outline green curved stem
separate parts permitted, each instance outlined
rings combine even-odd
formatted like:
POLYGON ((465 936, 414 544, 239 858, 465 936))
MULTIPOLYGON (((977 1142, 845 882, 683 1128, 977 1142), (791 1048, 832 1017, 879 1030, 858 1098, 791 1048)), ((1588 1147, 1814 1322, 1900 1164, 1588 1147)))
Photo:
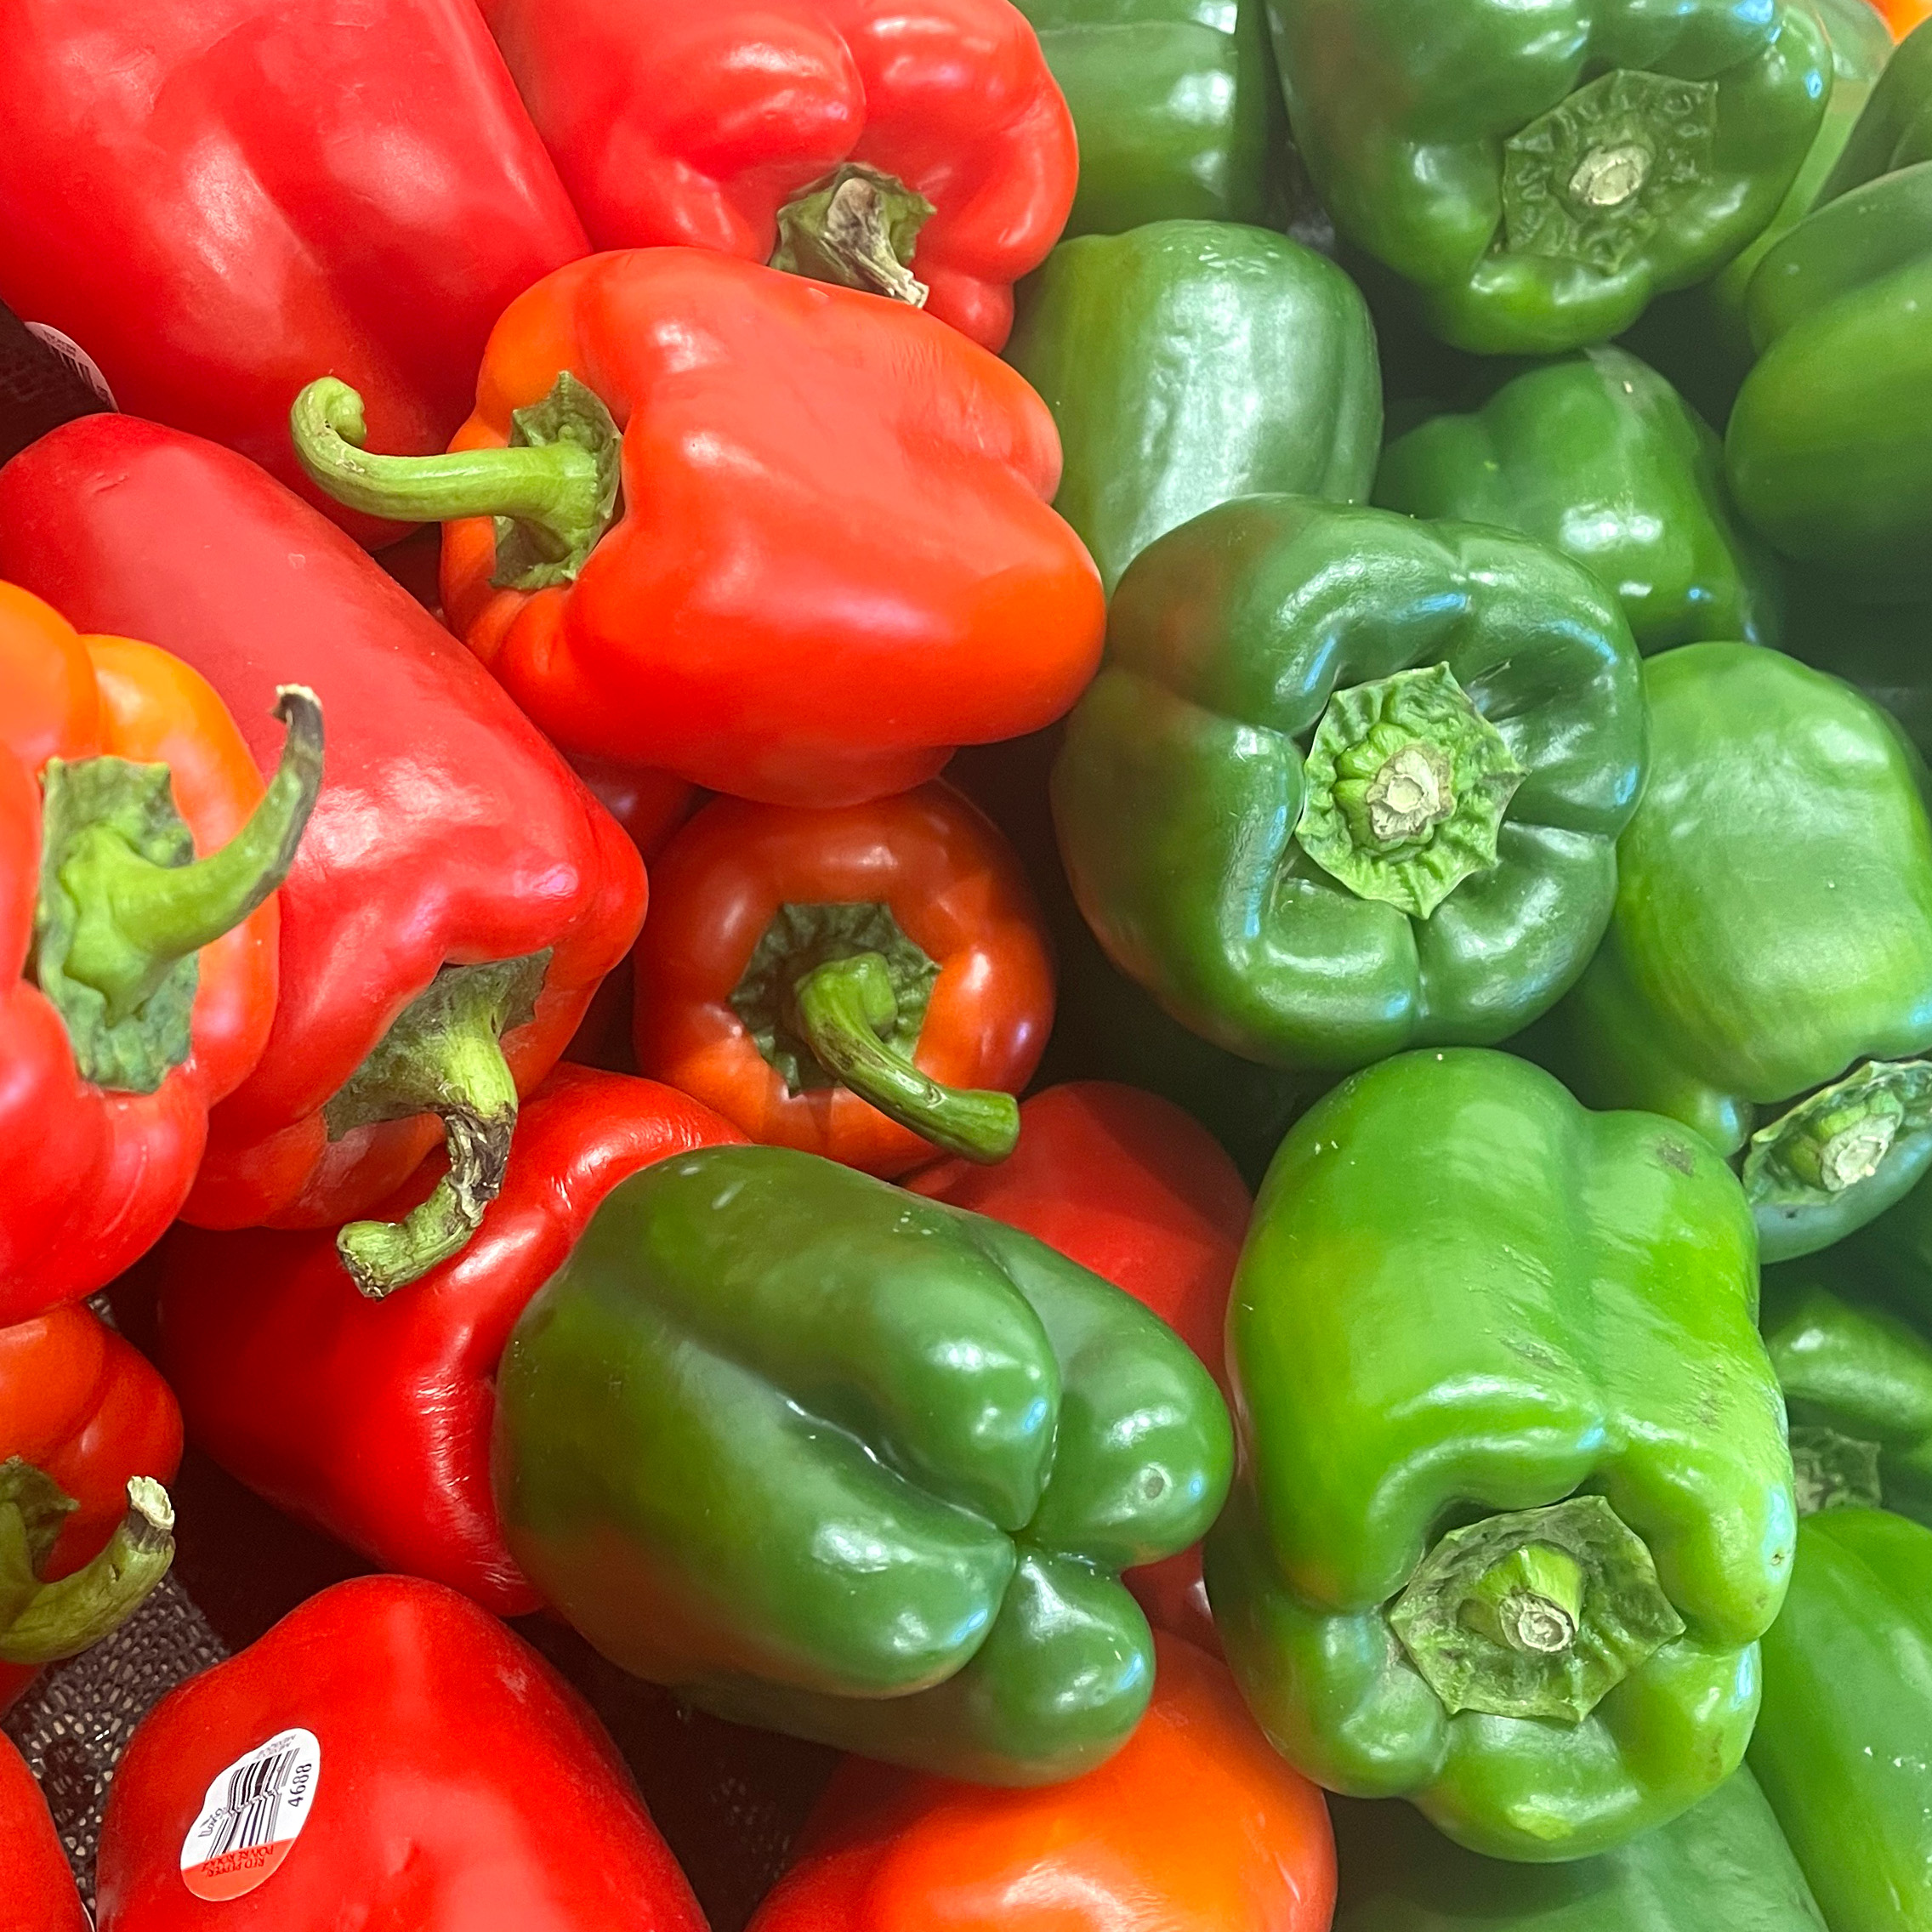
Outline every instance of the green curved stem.
POLYGON ((173 1561, 174 1514, 165 1488, 152 1478, 135 1477, 128 1485, 128 1509, 107 1546, 92 1562, 71 1576, 48 1583, 38 1581, 38 1566, 52 1544, 45 1528, 64 1518, 73 1505, 43 1473, 17 1461, 0 1466, 0 1662, 34 1668, 77 1655, 119 1627, 161 1582, 173 1561))
POLYGON ((96 821, 78 831, 54 864, 56 876, 77 911, 62 967, 66 978, 93 988, 105 997, 109 1023, 116 1025, 140 1008, 173 964, 231 930, 257 909, 286 878, 321 787, 324 737, 321 708, 313 691, 291 685, 279 688, 274 714, 287 726, 278 769, 260 803, 237 835, 219 851, 185 865, 162 866, 142 855, 112 823, 96 821))
POLYGON ((501 1046, 503 1034, 530 1019, 551 954, 547 951, 519 959, 446 968, 399 1019, 324 1111, 331 1139, 382 1121, 433 1113, 442 1119, 450 1166, 430 1195, 399 1224, 367 1220, 349 1223, 338 1232, 338 1252, 360 1292, 380 1300, 462 1250, 502 1186, 518 1111, 519 1094, 501 1046))
POLYGON ((897 1002, 887 963, 877 953, 867 952, 826 963, 800 978, 793 992, 797 1030, 826 1071, 886 1116, 944 1151, 986 1165, 1004 1160, 1016 1146, 1020 1130, 1018 1101, 1003 1091, 952 1088, 935 1081, 884 1042, 897 1018, 897 1002))

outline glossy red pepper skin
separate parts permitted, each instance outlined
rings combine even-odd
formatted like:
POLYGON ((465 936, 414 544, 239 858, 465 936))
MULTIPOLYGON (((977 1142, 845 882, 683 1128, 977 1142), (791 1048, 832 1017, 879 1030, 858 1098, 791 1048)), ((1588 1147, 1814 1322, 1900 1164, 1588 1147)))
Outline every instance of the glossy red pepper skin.
POLYGON ((491 340, 473 416, 454 440, 462 451, 507 445, 512 410, 538 403, 568 370, 599 395, 622 435, 623 509, 571 584, 533 590, 498 588, 492 520, 474 515, 446 524, 441 582, 447 618, 536 722, 568 753, 660 770, 742 797, 808 807, 851 804, 904 790, 936 775, 956 743, 1002 739, 1042 726, 1069 708, 1098 664, 1105 621, 1100 578, 1080 540, 1049 506, 1060 472, 1060 441, 1048 408, 1010 368, 960 336, 904 305, 682 247, 601 255, 552 275, 512 304, 491 340))
POLYGON ((1337 1885, 1333 1842, 1322 1795, 1275 1753, 1254 1724, 1225 1668, 1168 1635, 1162 1636, 1152 1704, 1128 1744, 1105 1764, 1070 1783, 1021 1790, 992 1790, 849 1759, 808 1823, 793 1865, 755 1916, 749 1932, 1327 1932, 1337 1885))
MULTIPOLYGON (((1231 1161, 1211 1134, 1177 1105, 1137 1088, 1110 1082, 1081 1081, 1047 1088, 1022 1103, 1020 1145, 1009 1160, 991 1168, 952 1159, 923 1169, 903 1183, 912 1190, 990 1217, 1032 1235, 1139 1300, 1179 1333, 1225 1387, 1224 1332, 1229 1291, 1252 1209, 1252 1198, 1231 1161)), ((1200 1548, 1196 1546, 1123 1577, 1153 1623, 1219 1655, 1219 1644, 1202 1582, 1200 1548)))
MULTIPOLYGON (((41 1573, 49 1582, 79 1571, 103 1549, 128 1511, 128 1482, 138 1475, 170 1483, 178 1470, 183 1447, 183 1421, 174 1394, 145 1357, 85 1307, 70 1304, 0 1331, 0 1463, 17 1457, 41 1470, 77 1503, 41 1573)), ((3 1711, 36 1673, 32 1670, 0 1662, 0 1711, 3 1711)))
POLYGON ((89 1923, 77 1891, 69 1866, 44 1799, 29 1769, 10 1741, 0 1735, 0 1871, 5 1884, 0 1889, 0 1932, 89 1932, 89 1923))
POLYGON ((483 0, 483 9, 526 101, 599 249, 689 244, 764 263, 775 253, 779 207, 850 160, 871 166, 924 196, 935 209, 919 234, 911 270, 930 290, 927 310, 995 351, 1003 345, 1012 321, 1012 285, 1045 259, 1071 212, 1077 168, 1072 122, 1030 24, 1004 0, 483 0))
MULTIPOLYGON (((28 975, 43 861, 41 775, 50 757, 77 761, 106 755, 169 765, 172 796, 204 855, 234 838, 264 794, 262 781, 236 723, 207 681, 167 651, 122 637, 82 637, 51 606, 11 584, 0 583, 0 1145, 8 1151, 0 1198, 0 1324, 16 1322, 102 1287, 159 1238, 189 1194, 207 1137, 208 1110, 252 1072, 269 1039, 276 997, 280 910, 274 898, 201 951, 188 1054, 151 1094, 101 1088, 83 1077, 61 1013, 28 975)), ((273 690, 264 700, 261 748, 272 768, 282 729, 266 715, 273 690)))
MULTIPOLYGON (((470 0, 363 0, 352 9, 283 0, 20 0, 7 11, 8 139, 0 153, 0 298, 27 320, 53 325, 78 342, 100 367, 120 406, 236 447, 318 503, 288 446, 287 414, 296 393, 318 370, 330 369, 361 389, 384 448, 438 451, 466 413, 488 330, 508 302, 547 271, 588 251, 587 236, 470 0)), ((348 527, 376 542, 401 531, 326 505, 348 527)))
POLYGON ((209 1146, 185 1216, 202 1226, 330 1225, 363 1213, 408 1179, 443 1131, 427 1114, 362 1127, 329 1142, 321 1109, 441 966, 553 952, 532 1020, 505 1035, 503 1049, 520 1094, 534 1087, 561 1054, 599 980, 626 952, 642 919, 646 882, 636 850, 503 690, 417 603, 339 531, 243 458, 218 446, 124 415, 98 415, 63 424, 0 469, 0 574, 26 584, 82 625, 149 637, 184 657, 227 701, 259 765, 272 766, 279 730, 267 713, 277 682, 300 681, 318 691, 328 721, 324 787, 281 898, 280 1002, 260 1065, 211 1115, 209 1146))
MULTIPOLYGON (((364 1300, 342 1271, 326 1232, 173 1230, 158 1255, 161 1361, 181 1399, 194 1440, 251 1489, 388 1568, 434 1577, 505 1617, 531 1611, 540 1601, 505 1548, 489 1484, 497 1362, 524 1306, 561 1263, 605 1195, 624 1177, 660 1158, 742 1137, 700 1104, 654 1082, 565 1064, 522 1107, 503 1188, 465 1250, 384 1304, 364 1300)), ((435 1161, 389 1204, 400 1212, 429 1190, 435 1161)))
POLYGON ((584 1932, 621 1926, 641 1932, 704 1932, 704 1918, 609 1737, 588 1708, 531 1647, 457 1593, 420 1579, 374 1576, 340 1583, 305 1602, 247 1650, 174 1690, 139 1726, 117 1769, 102 1831, 98 1883, 99 1932, 326 1932, 352 1925, 421 1932, 584 1932), (219 1902, 197 1898, 182 1881, 179 1855, 212 1781, 255 1747, 298 1726, 314 1733, 321 1754, 304 1827, 283 1862, 252 1892, 219 1902))

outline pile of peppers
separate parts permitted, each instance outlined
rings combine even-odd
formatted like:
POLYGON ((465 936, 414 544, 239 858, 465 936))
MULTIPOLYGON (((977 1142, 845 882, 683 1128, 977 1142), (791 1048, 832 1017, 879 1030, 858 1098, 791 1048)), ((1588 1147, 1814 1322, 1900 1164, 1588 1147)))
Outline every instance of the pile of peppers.
POLYGON ((18 0, 8 20, 0 262, 0 1924, 14 1932, 1929 1932, 1932 1894, 1932 3, 1918 0, 18 0), (195 1503, 218 1470, 361 1568, 145 1711, 85 1834, 32 1713, 116 1673, 206 1572, 195 1503), (703 1843, 643 1798, 691 1776, 678 1742, 710 1719, 798 1741, 816 1800, 787 1844, 703 1843), (619 1709, 644 1685, 680 1714, 645 1761, 619 1709))

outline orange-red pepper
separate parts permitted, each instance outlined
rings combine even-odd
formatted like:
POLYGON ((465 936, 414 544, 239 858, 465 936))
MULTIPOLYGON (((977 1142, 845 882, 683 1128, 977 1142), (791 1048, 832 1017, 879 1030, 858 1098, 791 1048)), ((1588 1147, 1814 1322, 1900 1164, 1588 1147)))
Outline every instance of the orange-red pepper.
MULTIPOLYGON (((24 1503, 48 1507, 42 1552, 29 1577, 9 1573, 11 1550, 0 1538, 0 1710, 5 1710, 35 1673, 32 1666, 7 1662, 8 1627, 39 1593, 34 1585, 82 1577, 91 1564, 111 1571, 103 1554, 129 1515, 129 1484, 141 1477, 164 1484, 173 1480, 184 1448, 182 1416, 170 1388, 141 1354, 83 1307, 71 1304, 0 1331, 0 1518, 24 1503), (18 1611, 8 1607, 14 1592, 20 1597, 18 1611)), ((129 1580, 103 1574, 72 1587, 59 1617, 44 1600, 35 1613, 43 1640, 54 1623, 69 1622, 82 1637, 133 1607, 158 1577, 150 1565, 129 1580)))
POLYGON ((1277 1756, 1253 1724, 1226 1668, 1174 1638, 1161 1636, 1153 1702, 1129 1743, 1103 1766, 1068 1784, 1017 1790, 971 1786, 852 1759, 842 1767, 807 1827, 795 1863, 756 1915, 749 1932, 1327 1932, 1336 1892, 1333 1843, 1322 1795, 1277 1756))
POLYGON ((1042 1054, 1053 1017, 1053 977, 1046 933, 1016 857, 989 821, 957 792, 936 782, 867 804, 813 811, 722 798, 708 805, 668 841, 653 867, 654 906, 636 952, 636 1047, 640 1070, 702 1100, 757 1141, 811 1151, 886 1177, 905 1172, 940 1147, 982 1162, 1011 1153, 1021 1116, 1014 1100, 1042 1054))
POLYGON ((23 1759, 10 1742, 0 1736, 0 1873, 5 1874, 7 1924, 19 1932, 89 1932, 89 1923, 75 1887, 67 1861, 44 1798, 23 1759))
POLYGON ((240 730, 212 686, 191 668, 155 645, 110 636, 81 636, 54 608, 15 586, 0 583, 0 1135, 7 1162, 0 1197, 0 1324, 17 1321, 100 1288, 157 1240, 188 1196, 207 1138, 208 1109, 247 1077, 265 1049, 276 1003, 279 912, 270 895, 287 869, 321 781, 321 712, 307 690, 286 690, 277 709, 290 722, 281 767, 268 793, 240 730))
POLYGON ((310 476, 371 514, 446 521, 441 586, 447 619, 537 724, 566 753, 662 770, 717 791, 791 804, 827 806, 888 795, 937 775, 952 747, 1037 730, 1068 709, 1097 665, 1105 618, 1099 577, 1078 538, 1049 506, 1061 469, 1059 438, 1048 407, 1012 369, 962 335, 912 308, 695 248, 657 248, 594 256, 548 276, 509 306, 490 340, 473 414, 444 457, 392 458, 364 452, 361 401, 338 381, 317 381, 297 401, 293 435, 310 476))

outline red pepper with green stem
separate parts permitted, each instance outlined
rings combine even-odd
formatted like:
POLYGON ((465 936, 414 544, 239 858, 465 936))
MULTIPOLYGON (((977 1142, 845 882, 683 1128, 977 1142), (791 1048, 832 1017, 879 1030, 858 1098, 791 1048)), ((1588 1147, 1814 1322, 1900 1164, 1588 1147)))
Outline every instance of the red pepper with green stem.
POLYGON ((276 775, 267 793, 242 732, 210 684, 166 650, 118 636, 80 636, 59 612, 14 584, 0 583, 0 1140, 8 1164, 0 1209, 0 1324, 16 1322, 102 1287, 159 1238, 189 1194, 207 1139, 209 1108, 245 1081, 263 1054, 276 1006, 279 908, 271 897, 301 838, 322 776, 321 715, 310 692, 264 685, 256 742, 276 775))
POLYGON ((864 802, 935 777, 956 744, 1003 739, 1040 727, 1070 707, 1097 664, 1105 617, 1100 578, 1078 538, 1049 506, 1060 474, 1060 441, 1048 408, 1014 372, 962 335, 908 308, 693 248, 660 248, 597 256, 547 277, 510 305, 490 341, 474 414, 445 457, 402 458, 367 454, 359 400, 338 382, 311 384, 291 418, 297 450, 317 483, 372 514, 445 520, 442 585, 447 619, 538 726, 568 753, 659 770, 736 796, 814 808, 864 802))
MULTIPOLYGON (((1080 1081, 1043 1090, 1022 1103, 1020 1143, 1012 1157, 992 1168, 952 1159, 920 1170, 903 1184, 912 1191, 983 1214, 1033 1236, 1140 1301, 1178 1333, 1225 1388, 1224 1334, 1228 1296, 1252 1209, 1252 1199, 1232 1162, 1211 1134, 1181 1108, 1151 1094, 1112 1082, 1080 1081)), ((1218 1654, 1219 1644, 1203 1586, 1199 1545, 1125 1575, 1123 1578, 1155 1624, 1218 1654)))
POLYGON ((331 746, 327 780, 281 896, 281 997, 261 1062, 217 1111, 186 1218, 210 1226, 340 1225, 343 1259, 367 1293, 387 1293, 462 1247, 499 1180, 518 1102, 561 1054, 601 977, 622 957, 641 923, 646 884, 636 850, 500 688, 411 597, 343 534, 246 460, 214 445, 123 415, 95 415, 61 425, 0 469, 0 572, 31 585, 82 623, 150 635, 180 653, 235 709, 258 764, 273 762, 266 709, 278 679, 313 686, 329 711, 331 746), (440 1138, 452 1149, 452 1171, 405 1225, 356 1220, 406 1179, 440 1138))
POLYGON ((0 1872, 6 1875, 7 1932, 90 1932, 90 1923, 79 1899, 62 1845, 38 1786, 14 1745, 0 1735, 0 1872))
POLYGON ((37 1666, 84 1645, 134 1610, 168 1567, 151 1549, 136 1556, 133 1548, 163 1503, 143 1490, 144 1514, 130 1514, 130 1484, 172 1482, 184 1447, 181 1412, 168 1384, 142 1355, 82 1306, 67 1305, 0 1331, 0 1712, 19 1696, 37 1666))
MULTIPOLYGON (((364 0, 349 9, 276 0, 18 0, 7 14, 8 139, 0 154, 0 296, 26 318, 59 327, 92 354, 122 407, 230 445, 311 497, 286 442, 286 412, 298 389, 320 369, 332 370, 361 389, 385 447, 439 450, 464 415, 488 331, 505 304, 546 272, 588 252, 588 240, 470 0, 364 0)), ((372 543, 401 531, 327 507, 372 543)))
POLYGON ((710 804, 668 843, 654 871, 654 910, 636 952, 636 1045, 639 1070, 693 1094, 759 1142, 799 1148, 889 1178, 945 1150, 984 1163, 1010 1155, 1020 1128, 1016 1100, 1043 1052, 1053 1018, 1053 976, 1047 936, 1017 858, 988 820, 952 788, 938 782, 867 804, 815 811, 724 798, 710 804))
MULTIPOLYGON (((655 1082, 564 1065, 522 1106, 502 1189, 469 1245, 392 1301, 378 1306, 358 1294, 342 1272, 327 1231, 174 1230, 158 1253, 160 1355, 197 1444, 255 1492, 383 1565, 447 1583, 500 1616, 528 1613, 540 1600, 506 1548, 490 1488, 489 1455, 497 1361, 525 1305, 565 1258, 610 1189, 644 1165, 699 1146, 739 1139, 736 1129, 692 1100, 655 1082)), ((404 1217, 437 1183, 435 1156, 378 1212, 404 1217)))
POLYGON ((484 0, 483 12, 598 248, 683 245, 713 249, 915 304, 995 351, 1004 344, 1012 319, 1012 285, 1045 259, 1071 210, 1077 168, 1072 121, 1030 24, 1007 0, 484 0))

